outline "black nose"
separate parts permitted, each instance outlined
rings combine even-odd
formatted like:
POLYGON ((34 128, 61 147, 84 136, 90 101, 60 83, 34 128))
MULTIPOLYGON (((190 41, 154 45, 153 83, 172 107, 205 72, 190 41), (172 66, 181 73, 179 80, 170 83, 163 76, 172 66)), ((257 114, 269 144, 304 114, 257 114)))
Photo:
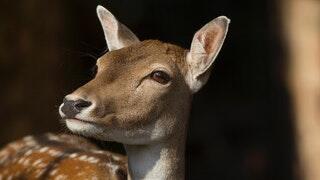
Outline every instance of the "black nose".
POLYGON ((65 97, 63 101, 64 103, 64 104, 61 109, 61 110, 66 116, 67 117, 72 118, 74 117, 84 109, 85 109, 91 105, 92 104, 91 102, 80 99, 78 100, 67 100, 65 97))

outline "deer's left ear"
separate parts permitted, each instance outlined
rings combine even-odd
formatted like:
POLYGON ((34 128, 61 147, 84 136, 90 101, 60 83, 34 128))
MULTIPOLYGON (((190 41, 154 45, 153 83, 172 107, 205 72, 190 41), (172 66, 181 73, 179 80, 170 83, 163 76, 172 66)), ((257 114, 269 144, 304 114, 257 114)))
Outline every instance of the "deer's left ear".
POLYGON ((189 66, 187 78, 187 82, 191 89, 193 93, 197 92, 207 81, 209 77, 211 67, 220 50, 222 46, 227 33, 230 21, 226 16, 221 16, 217 18, 208 23, 195 33, 192 41, 190 50, 187 55, 187 62, 189 66))
POLYGON ((139 42, 139 40, 135 35, 134 33, 130 31, 127 27, 118 21, 113 14, 103 7, 98 5, 97 10, 97 14, 103 28, 104 33, 107 44, 110 51, 119 49, 128 46, 137 42, 139 42))

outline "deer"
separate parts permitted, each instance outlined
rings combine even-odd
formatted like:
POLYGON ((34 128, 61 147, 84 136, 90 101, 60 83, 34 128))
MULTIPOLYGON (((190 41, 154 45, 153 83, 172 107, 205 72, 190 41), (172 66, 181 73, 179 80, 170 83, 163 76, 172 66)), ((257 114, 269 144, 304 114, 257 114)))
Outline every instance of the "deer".
POLYGON ((0 151, 0 179, 112 179, 131 179, 135 180, 166 179, 185 179, 185 149, 187 128, 192 99, 195 93, 199 91, 208 81, 214 62, 224 42, 230 21, 226 16, 220 16, 207 23, 195 33, 189 50, 178 46, 157 40, 148 40, 140 41, 136 35, 118 20, 110 11, 99 5, 97 9, 97 14, 102 26, 109 51, 100 57, 96 63, 97 71, 94 78, 65 97, 59 108, 59 113, 67 128, 74 134, 57 134, 49 133, 38 136, 28 136, 9 144, 0 151), (113 141, 124 144, 126 155, 119 154, 100 148, 87 139, 92 138, 101 141, 113 141))

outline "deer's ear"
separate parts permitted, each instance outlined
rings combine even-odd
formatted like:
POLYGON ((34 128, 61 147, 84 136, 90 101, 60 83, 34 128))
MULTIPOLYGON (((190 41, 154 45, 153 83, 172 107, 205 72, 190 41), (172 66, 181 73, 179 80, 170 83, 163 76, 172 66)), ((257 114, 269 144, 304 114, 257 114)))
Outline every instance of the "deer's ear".
POLYGON ((207 81, 209 77, 211 67, 220 50, 222 46, 227 33, 230 21, 226 16, 221 16, 216 18, 208 23, 195 33, 192 41, 190 50, 187 55, 187 60, 189 67, 188 72, 187 83, 189 84, 190 88, 194 93, 198 91, 207 81))
POLYGON ((137 42, 139 42, 139 40, 126 26, 121 23, 115 18, 113 14, 103 7, 101 6, 97 6, 97 14, 103 28, 104 33, 107 44, 110 51, 119 49, 128 46, 137 42))

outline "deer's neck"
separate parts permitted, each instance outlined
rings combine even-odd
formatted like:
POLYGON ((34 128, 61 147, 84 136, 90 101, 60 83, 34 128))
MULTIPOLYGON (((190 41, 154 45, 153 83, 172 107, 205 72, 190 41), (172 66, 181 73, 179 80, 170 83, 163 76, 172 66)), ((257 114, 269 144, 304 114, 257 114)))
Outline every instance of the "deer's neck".
POLYGON ((184 160, 185 150, 185 143, 186 133, 184 132, 177 137, 176 136, 169 139, 164 142, 162 142, 146 145, 125 145, 128 157, 129 165, 129 169, 130 175, 133 180, 139 180, 141 179, 146 180, 155 179, 159 180, 176 179, 184 179, 184 168, 185 164, 184 160))

